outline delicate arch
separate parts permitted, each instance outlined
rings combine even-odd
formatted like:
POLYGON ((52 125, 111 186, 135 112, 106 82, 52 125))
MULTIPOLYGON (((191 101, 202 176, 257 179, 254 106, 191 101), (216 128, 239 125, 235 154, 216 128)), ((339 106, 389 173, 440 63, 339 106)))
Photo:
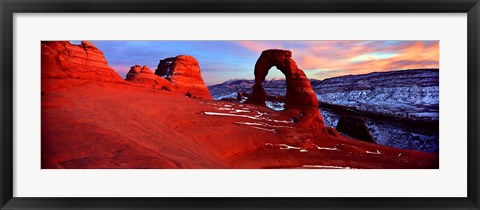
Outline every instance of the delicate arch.
POLYGON ((291 51, 276 49, 264 50, 256 63, 254 72, 255 78, 255 84, 253 88, 251 99, 248 101, 251 103, 265 105, 266 93, 262 86, 262 84, 268 74, 269 70, 274 66, 282 72, 285 76, 287 88, 285 106, 286 109, 292 108, 309 107, 313 107, 318 108, 318 100, 308 79, 302 70, 298 68, 294 60, 293 61, 291 51))
POLYGON ((252 88, 252 93, 246 103, 249 103, 265 105, 267 94, 263 88, 262 84, 268 74, 269 70, 274 66, 282 72, 285 76, 287 89, 285 99, 285 110, 287 113, 291 113, 292 116, 301 127, 308 127, 314 129, 321 129, 325 132, 336 133, 331 130, 330 131, 326 128, 318 107, 318 101, 315 93, 308 79, 302 70, 298 68, 294 60, 293 61, 291 51, 278 49, 271 49, 263 51, 256 63, 254 72, 255 78, 255 83, 252 88))

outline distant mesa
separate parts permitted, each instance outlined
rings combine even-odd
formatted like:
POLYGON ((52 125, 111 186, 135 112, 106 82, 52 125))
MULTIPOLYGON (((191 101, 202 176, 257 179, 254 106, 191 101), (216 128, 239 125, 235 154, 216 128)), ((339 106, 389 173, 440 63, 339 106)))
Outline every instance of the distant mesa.
POLYGON ((194 57, 186 55, 180 55, 175 57, 171 57, 161 60, 156 70, 155 69, 155 74, 171 82, 175 92, 180 92, 191 98, 208 99, 212 99, 209 91, 202 77, 198 61, 194 57))
POLYGON ((322 129, 326 132, 334 132, 329 130, 324 126, 324 122, 318 108, 318 101, 315 93, 308 79, 303 71, 298 68, 294 60, 293 61, 291 51, 278 49, 264 50, 256 62, 254 71, 255 77, 255 83, 252 88, 252 95, 248 98, 247 103, 265 105, 267 94, 262 85, 271 67, 275 66, 277 68, 285 75, 286 83, 285 110, 299 116, 297 118, 299 125, 315 129, 322 129))
POLYGON ((109 82, 120 82, 124 80, 109 66, 104 56, 102 51, 101 51, 88 41, 82 41, 80 45, 76 45, 72 44, 68 41, 41 41, 41 67, 42 71, 41 74, 42 78, 64 79, 67 78, 98 81, 109 82))
POLYGON ((172 89, 170 81, 167 80, 156 75, 150 70, 148 66, 144 65, 143 67, 139 65, 134 65, 136 66, 132 66, 126 76, 126 81, 133 82, 138 84, 142 86, 158 89, 170 90, 172 89))

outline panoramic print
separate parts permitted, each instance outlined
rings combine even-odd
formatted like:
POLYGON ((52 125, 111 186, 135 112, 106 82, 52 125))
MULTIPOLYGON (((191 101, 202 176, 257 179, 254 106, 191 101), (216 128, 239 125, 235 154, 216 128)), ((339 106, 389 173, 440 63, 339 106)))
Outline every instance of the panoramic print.
POLYGON ((224 41, 163 41, 56 40, 41 42, 41 113, 41 169, 311 169, 439 169, 439 42, 428 40, 366 40, 270 41, 240 40, 224 41))

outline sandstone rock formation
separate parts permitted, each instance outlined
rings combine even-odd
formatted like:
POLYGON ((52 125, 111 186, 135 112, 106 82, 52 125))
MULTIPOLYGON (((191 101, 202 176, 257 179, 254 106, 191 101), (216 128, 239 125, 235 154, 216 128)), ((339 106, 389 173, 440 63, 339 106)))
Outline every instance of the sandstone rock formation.
POLYGON ((127 72, 126 79, 128 80, 132 79, 140 74, 151 75, 149 74, 153 75, 153 73, 148 66, 144 65, 143 67, 139 65, 134 65, 136 66, 132 66, 128 73, 127 72))
POLYGON ((68 41, 41 41, 41 67, 42 69, 41 74, 42 78, 46 78, 63 79, 67 78, 98 81, 111 82, 120 82, 124 80, 109 66, 104 56, 102 51, 101 51, 88 41, 82 41, 80 45, 76 45, 72 44, 68 41))
POLYGON ((366 125, 365 120, 359 117, 349 116, 345 115, 341 116, 336 127, 337 130, 357 139, 368 142, 372 143, 376 143, 373 138, 367 126, 366 125))
POLYGON ((212 99, 209 91, 203 80, 200 69, 198 61, 194 57, 186 55, 180 55, 175 57, 171 57, 161 60, 156 70, 155 69, 155 74, 171 82, 175 92, 180 92, 192 98, 207 99, 212 99))
POLYGON ((156 75, 145 65, 143 67, 138 65, 136 65, 131 67, 131 68, 127 74, 125 80, 128 81, 136 83, 142 86, 149 87, 156 89, 163 89, 168 90, 172 89, 171 86, 170 81, 156 75))
POLYGON ((268 73, 270 68, 274 66, 280 70, 285 75, 287 86, 285 101, 285 109, 286 111, 298 116, 297 119, 298 123, 302 126, 317 129, 322 129, 328 132, 324 125, 324 122, 318 108, 318 101, 309 81, 304 72, 298 68, 294 60, 293 61, 291 51, 278 49, 264 50, 256 63, 254 72, 255 76, 255 84, 253 85, 251 97, 247 101, 247 103, 258 104, 265 105, 265 100, 267 96, 262 84, 268 73))

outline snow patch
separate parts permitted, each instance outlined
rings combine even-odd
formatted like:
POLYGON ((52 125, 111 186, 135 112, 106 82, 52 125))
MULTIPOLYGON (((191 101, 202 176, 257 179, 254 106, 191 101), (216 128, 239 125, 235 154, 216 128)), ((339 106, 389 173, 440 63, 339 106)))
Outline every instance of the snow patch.
POLYGON ((263 130, 274 133, 276 133, 278 132, 274 129, 262 128, 264 127, 251 126, 254 128, 258 129, 263 130))
POLYGON ((376 152, 366 151, 367 154, 372 154, 381 155, 382 153, 378 150, 374 151, 376 152))
POLYGON ((281 148, 279 149, 286 150, 293 149, 297 150, 301 150, 301 149, 300 147, 296 147, 285 144, 279 144, 277 145, 281 148))
POLYGON ((337 148, 333 148, 323 147, 317 146, 317 149, 322 150, 333 150, 331 151, 335 150, 339 150, 337 148))
POLYGON ((236 98, 237 94, 235 91, 234 93, 226 94, 219 95, 217 96, 213 96, 212 94, 212 98, 215 100, 221 100, 223 98, 236 98))
POLYGON ((267 101, 265 102, 267 107, 276 111, 279 111, 284 110, 285 103, 281 102, 275 102, 267 101))
POLYGON ((242 109, 240 110, 238 109, 233 110, 237 113, 243 112, 246 113, 247 111, 247 113, 251 111, 247 110, 242 109))
POLYGON ((283 123, 293 123, 293 120, 288 121, 282 120, 276 120, 265 117, 261 117, 265 114, 268 114, 257 111, 258 115, 252 116, 248 115, 244 115, 229 113, 210 112, 202 112, 202 114, 208 115, 219 116, 223 116, 238 117, 247 118, 257 120, 263 120, 272 122, 283 123))
POLYGON ((322 165, 302 165, 303 168, 312 168, 327 169, 353 169, 350 167, 334 166, 322 165))
POLYGON ((272 125, 265 123, 249 122, 235 122, 236 124, 240 124, 254 126, 258 126, 273 127, 290 128, 296 128, 294 127, 288 126, 276 125, 272 125))

